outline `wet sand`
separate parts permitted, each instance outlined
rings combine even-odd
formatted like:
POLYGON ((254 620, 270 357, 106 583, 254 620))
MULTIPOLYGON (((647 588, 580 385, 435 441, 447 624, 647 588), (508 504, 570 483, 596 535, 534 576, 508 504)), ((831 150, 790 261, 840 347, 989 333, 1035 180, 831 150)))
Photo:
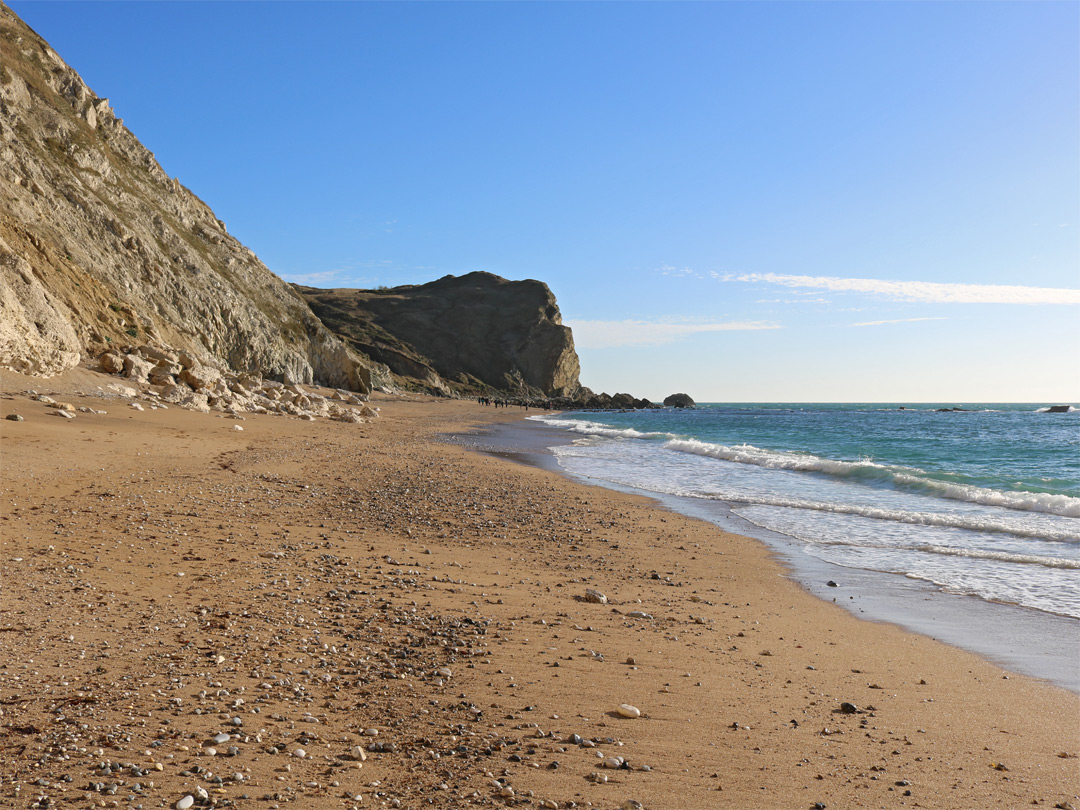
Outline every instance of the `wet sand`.
POLYGON ((255 415, 240 421, 175 409, 135 411, 120 397, 85 396, 111 380, 85 371, 45 382, 4 372, 0 412, 23 414, 24 422, 0 422, 0 807, 171 807, 190 794, 195 807, 602 807, 699 808, 1080 806, 1080 697, 1046 683, 1007 673, 978 657, 888 625, 859 620, 795 585, 762 544, 664 509, 646 498, 580 485, 547 470, 450 444, 441 436, 525 415, 460 401, 374 397, 382 418, 359 425, 255 415), (103 411, 66 420, 20 393, 29 388, 103 411), (641 709, 635 720, 618 716, 623 702, 641 709), (589 589, 604 593, 607 604, 584 601, 589 589))

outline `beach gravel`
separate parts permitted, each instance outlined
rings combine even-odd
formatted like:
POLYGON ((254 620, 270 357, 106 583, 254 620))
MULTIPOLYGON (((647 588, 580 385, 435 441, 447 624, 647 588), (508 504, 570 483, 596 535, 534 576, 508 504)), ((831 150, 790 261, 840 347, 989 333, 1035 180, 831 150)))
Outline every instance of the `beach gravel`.
POLYGON ((1063 805, 1079 794, 1080 698, 963 653, 893 627, 861 621, 795 586, 760 544, 663 510, 643 498, 581 486, 546 470, 472 452, 439 438, 491 420, 521 418, 512 408, 497 415, 471 402, 380 396, 378 422, 360 424, 248 414, 244 431, 221 430, 223 416, 183 410, 112 408, 89 371, 47 383, 1 372, 3 416, 18 411, 26 420, 3 430, 0 515, 0 807, 259 807, 647 807, 716 808, 775 807, 1006 807, 1063 805), (65 424, 20 392, 35 386, 57 401, 97 410, 65 424), (591 590, 653 618, 636 618, 585 597, 591 590), (647 716, 628 723, 622 705, 645 708, 647 716))

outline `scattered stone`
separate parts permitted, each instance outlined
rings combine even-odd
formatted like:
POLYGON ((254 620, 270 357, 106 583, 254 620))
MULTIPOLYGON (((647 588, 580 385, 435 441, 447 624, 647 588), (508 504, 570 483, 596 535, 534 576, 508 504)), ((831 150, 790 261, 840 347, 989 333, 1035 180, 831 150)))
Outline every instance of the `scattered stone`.
POLYGON ((187 810, 193 806, 195 802, 195 799, 193 795, 188 794, 177 801, 175 805, 176 810, 187 810))
POLYGON ((841 713, 850 714, 858 713, 859 710, 855 704, 848 702, 842 702, 840 706, 841 713))
POLYGON ((598 604, 607 604, 608 600, 605 594, 595 589, 586 589, 585 594, 583 598, 586 602, 598 604))
POLYGON ((622 717, 631 719, 641 717, 641 712, 639 708, 629 704, 624 703, 619 705, 616 711, 622 717))
POLYGON ((18 414, 13 413, 8 415, 4 418, 10 421, 20 422, 24 421, 24 417, 18 414))

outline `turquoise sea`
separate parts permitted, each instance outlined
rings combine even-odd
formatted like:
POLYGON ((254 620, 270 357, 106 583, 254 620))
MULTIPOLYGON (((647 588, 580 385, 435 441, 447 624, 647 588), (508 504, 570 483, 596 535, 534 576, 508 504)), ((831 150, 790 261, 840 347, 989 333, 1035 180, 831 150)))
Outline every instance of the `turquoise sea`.
POLYGON ((734 515, 765 531, 784 536, 804 554, 843 568, 882 572, 923 581, 942 591, 971 595, 990 603, 1007 603, 1059 616, 1080 618, 1080 410, 1047 414, 1047 404, 699 404, 695 409, 618 412, 578 412, 531 417, 551 427, 570 432, 575 440, 552 450, 567 473, 614 486, 724 505, 734 515))

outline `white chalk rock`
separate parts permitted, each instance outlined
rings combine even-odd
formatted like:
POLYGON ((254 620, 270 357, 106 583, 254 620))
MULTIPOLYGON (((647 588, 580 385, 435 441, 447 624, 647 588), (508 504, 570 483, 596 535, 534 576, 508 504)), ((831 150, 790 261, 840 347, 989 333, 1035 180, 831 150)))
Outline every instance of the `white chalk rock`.
POLYGON ((195 801, 194 796, 190 795, 186 795, 176 802, 175 806, 176 810, 187 810, 193 806, 195 801))
POLYGON ((641 710, 632 705, 623 703, 619 705, 616 712, 622 717, 632 719, 641 717, 641 710))

